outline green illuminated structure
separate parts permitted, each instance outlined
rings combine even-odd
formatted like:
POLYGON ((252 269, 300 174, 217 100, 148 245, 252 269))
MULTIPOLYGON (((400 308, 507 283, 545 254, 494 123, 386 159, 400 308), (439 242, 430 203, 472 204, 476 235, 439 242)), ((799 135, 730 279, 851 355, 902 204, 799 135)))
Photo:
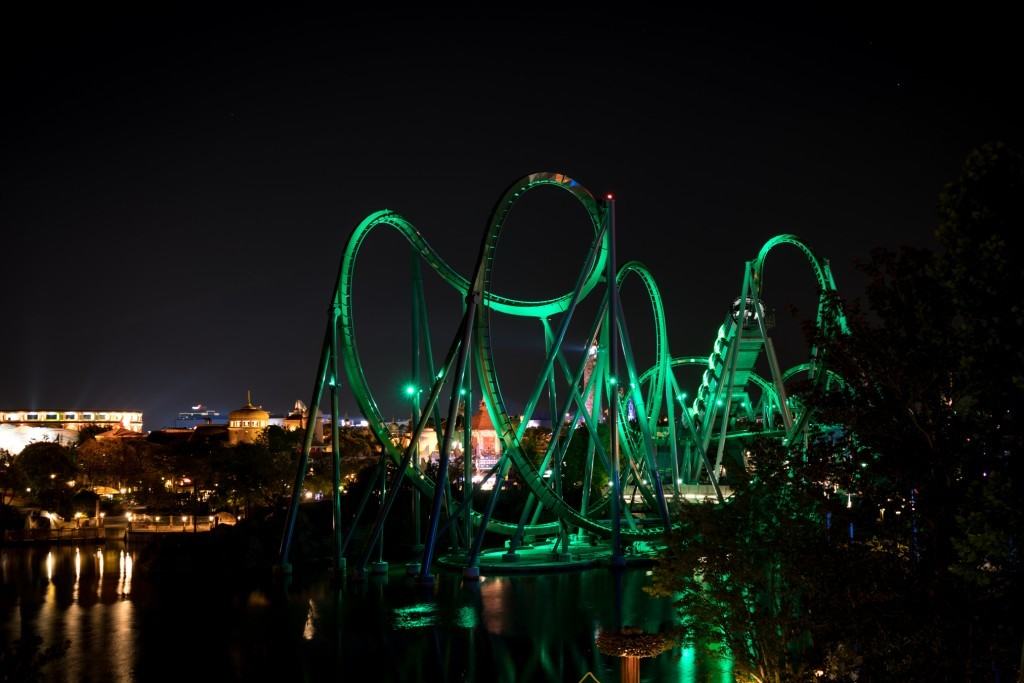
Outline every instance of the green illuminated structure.
MULTIPOLYGON (((829 381, 816 348, 807 362, 783 373, 776 359, 760 295, 767 257, 779 245, 799 248, 811 266, 820 296, 817 322, 822 329, 846 331, 845 318, 829 302, 836 287, 828 266, 793 235, 774 236, 744 268, 740 295, 720 327, 709 356, 672 357, 669 348, 663 302, 652 274, 639 262, 616 265, 614 200, 610 194, 599 200, 575 180, 558 173, 533 173, 513 183, 499 200, 490 217, 470 280, 445 263, 410 222, 393 211, 377 211, 363 220, 347 240, 332 298, 310 407, 319 405, 326 389, 330 389, 334 490, 335 567, 345 571, 348 541, 341 524, 338 438, 339 390, 343 377, 384 449, 380 465, 383 498, 364 548, 355 558, 357 573, 364 573, 403 482, 414 487, 417 537, 420 495, 430 501, 419 577, 426 583, 442 536, 458 551, 467 576, 477 576, 485 531, 509 537, 507 560, 513 560, 526 538, 554 538, 554 559, 569 560, 574 542, 585 537, 608 539, 612 564, 623 563, 623 544, 659 538, 671 522, 670 505, 694 485, 710 485, 720 501, 724 495, 718 481, 726 456, 734 457, 743 437, 762 432, 791 442, 807 433, 810 416, 786 396, 785 381, 796 372, 829 381), (379 228, 397 231, 409 243, 412 255, 412 381, 402 392, 413 408, 409 447, 396 446, 368 386, 360 360, 352 306, 353 279, 359 251, 368 235, 379 228), (491 288, 492 267, 507 216, 522 195, 538 187, 556 187, 575 198, 590 219, 594 235, 572 290, 547 300, 525 301, 503 296, 491 288), (493 313, 539 320, 547 356, 518 421, 511 420, 495 371, 490 332, 493 313), (463 495, 454 498, 447 471, 460 406, 474 406, 474 391, 479 391, 502 444, 502 455, 483 481, 473 483, 470 458, 463 458, 463 495), (567 423, 589 431, 590 439, 586 456, 582 503, 574 507, 563 498, 559 475, 573 430, 555 426, 540 466, 535 466, 520 444, 541 399, 550 401, 552 416, 570 415, 567 423), (423 262, 465 298, 463 317, 440 364, 435 365, 420 269, 423 262), (640 281, 648 295, 655 326, 655 364, 643 371, 636 366, 618 292, 630 278, 640 281), (585 342, 596 341, 596 358, 569 359, 566 336, 581 300, 594 295, 600 302, 585 342), (513 467, 530 490, 518 519, 496 519, 493 510, 513 467), (417 443, 430 418, 440 431, 438 485, 419 470, 417 443), (690 400, 675 377, 676 367, 704 365, 703 379, 690 400), (611 484, 598 500, 589 499, 595 460, 610 474, 611 484), (763 352, 769 362, 770 378, 758 377, 753 368, 763 352), (490 490, 484 509, 474 511, 472 491, 490 490), (385 460, 397 464, 396 476, 383 487, 385 460), (612 425, 607 449, 597 433, 602 422, 612 425), (570 390, 556 396, 556 379, 570 390)), ((287 570, 294 527, 314 434, 310 421, 280 550, 280 565, 287 570)), ((465 419, 461 442, 471 444, 470 421, 465 419)), ((357 508, 355 524, 360 523, 366 496, 357 508)))

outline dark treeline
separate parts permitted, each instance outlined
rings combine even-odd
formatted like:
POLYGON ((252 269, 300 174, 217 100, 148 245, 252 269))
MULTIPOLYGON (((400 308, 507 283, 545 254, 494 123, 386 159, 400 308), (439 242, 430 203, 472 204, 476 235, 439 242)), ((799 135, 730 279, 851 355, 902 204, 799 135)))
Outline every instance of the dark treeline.
POLYGON ((864 267, 871 280, 865 300, 846 306, 852 334, 816 331, 826 366, 844 380, 803 387, 802 399, 815 411, 815 423, 830 426, 788 449, 771 442, 753 442, 750 474, 724 506, 684 506, 682 523, 656 573, 655 593, 677 596, 683 616, 683 638, 726 646, 740 675, 763 681, 1020 681, 1024 641, 1021 549, 1024 496, 1021 466, 1024 398, 1024 319, 1021 308, 1024 219, 1024 159, 998 143, 971 152, 960 175, 940 195, 935 249, 878 250, 864 267))

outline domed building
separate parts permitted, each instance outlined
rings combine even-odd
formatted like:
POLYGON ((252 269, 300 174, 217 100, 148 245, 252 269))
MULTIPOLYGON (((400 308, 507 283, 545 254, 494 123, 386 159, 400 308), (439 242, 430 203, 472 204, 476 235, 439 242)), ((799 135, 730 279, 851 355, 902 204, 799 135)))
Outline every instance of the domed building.
POLYGON ((233 411, 229 414, 228 433, 230 446, 242 443, 254 443, 262 434, 269 424, 270 416, 261 406, 253 405, 251 401, 251 393, 247 393, 247 405, 233 411))

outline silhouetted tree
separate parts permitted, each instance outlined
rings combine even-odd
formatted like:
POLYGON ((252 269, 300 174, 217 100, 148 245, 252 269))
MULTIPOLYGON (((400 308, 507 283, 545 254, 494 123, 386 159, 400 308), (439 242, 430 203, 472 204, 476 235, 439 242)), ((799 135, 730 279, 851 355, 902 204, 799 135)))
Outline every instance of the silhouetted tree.
POLYGON ((1019 301, 1024 220, 1024 161, 1002 145, 989 145, 970 154, 959 179, 946 187, 939 202, 938 250, 875 251, 869 264, 868 311, 850 310, 851 336, 828 334, 818 339, 829 365, 846 382, 814 387, 803 399, 815 410, 816 423, 837 426, 830 434, 788 451, 767 443, 752 445, 754 474, 725 505, 685 508, 682 530, 673 538, 656 578, 656 591, 679 596, 687 616, 686 632, 726 644, 742 670, 770 680, 800 680, 817 671, 834 680, 853 671, 863 680, 1008 680, 1017 675, 1022 649, 1021 535, 1024 497, 1021 463, 1024 435, 1024 322, 1019 301), (835 487, 852 495, 850 508, 826 494, 835 487))

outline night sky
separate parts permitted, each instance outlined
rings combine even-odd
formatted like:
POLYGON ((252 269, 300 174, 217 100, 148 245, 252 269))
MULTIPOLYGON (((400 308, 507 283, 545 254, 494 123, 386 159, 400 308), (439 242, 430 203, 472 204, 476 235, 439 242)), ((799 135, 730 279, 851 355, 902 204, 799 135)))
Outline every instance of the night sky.
MULTIPOLYGON (((236 13, 9 15, 0 24, 3 87, 0 150, 0 272, 5 312, 0 343, 0 408, 137 408, 150 430, 171 424, 177 412, 200 402, 226 412, 244 403, 245 391, 275 413, 310 395, 332 285, 345 238, 363 216, 380 208, 398 209, 458 270, 470 271, 491 206, 512 180, 539 169, 565 172, 596 192, 617 193, 620 260, 641 259, 657 277, 669 311, 671 347, 675 355, 705 353, 741 284, 742 266, 773 233, 794 231, 830 260, 841 290, 855 298, 865 283, 854 266, 875 246, 929 245, 938 193, 972 147, 997 139, 1022 149, 1019 57, 1007 17, 955 17, 935 23, 920 17, 735 15, 674 17, 584 13, 471 16, 456 14, 312 16, 255 15, 236 13)), ((587 222, 566 196, 552 190, 529 197, 514 213, 499 253, 495 284, 502 294, 547 297, 570 289, 589 240, 587 222)), ((361 351, 385 414, 400 412, 400 390, 408 371, 408 252, 394 235, 373 235, 359 264, 356 299, 361 351)), ((814 282, 795 254, 780 254, 768 267, 766 295, 778 312, 783 361, 800 358, 798 324, 788 306, 810 317, 814 282)), ((521 402, 541 341, 537 325, 496 321, 501 382, 513 405, 521 402)), ((455 331, 459 296, 429 280, 437 356, 455 331)), ((633 291, 624 298, 641 359, 650 317, 633 291)), ((346 394, 342 411, 356 411, 346 394)))

